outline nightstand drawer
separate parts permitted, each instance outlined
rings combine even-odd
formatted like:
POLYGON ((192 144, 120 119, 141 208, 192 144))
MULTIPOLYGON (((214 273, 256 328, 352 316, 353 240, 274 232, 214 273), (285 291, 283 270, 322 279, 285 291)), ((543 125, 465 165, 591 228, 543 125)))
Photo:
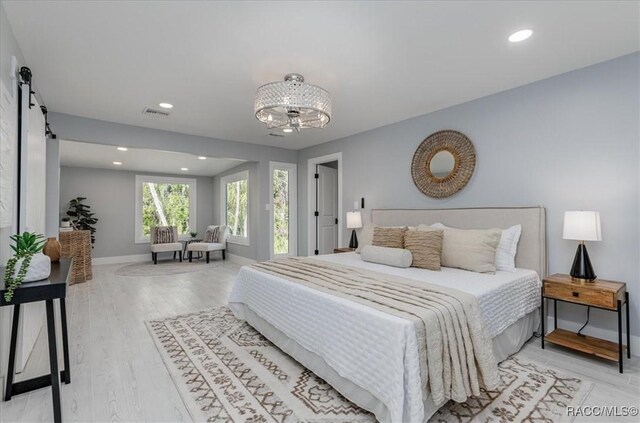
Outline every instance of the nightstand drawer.
POLYGON ((571 302, 612 309, 616 309, 617 306, 615 293, 610 291, 600 291, 578 285, 572 286, 564 284, 559 284, 551 282, 545 282, 544 293, 545 297, 554 298, 571 302))

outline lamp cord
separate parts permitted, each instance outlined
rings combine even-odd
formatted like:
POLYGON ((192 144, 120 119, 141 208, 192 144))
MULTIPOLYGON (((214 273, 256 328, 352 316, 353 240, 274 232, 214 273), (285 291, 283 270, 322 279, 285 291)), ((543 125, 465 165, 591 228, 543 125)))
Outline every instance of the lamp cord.
POLYGON ((581 333, 584 328, 586 327, 589 322, 590 310, 590 306, 588 306, 587 311, 587 317, 586 321, 582 327, 578 330, 577 335, 580 336, 586 336, 581 333))

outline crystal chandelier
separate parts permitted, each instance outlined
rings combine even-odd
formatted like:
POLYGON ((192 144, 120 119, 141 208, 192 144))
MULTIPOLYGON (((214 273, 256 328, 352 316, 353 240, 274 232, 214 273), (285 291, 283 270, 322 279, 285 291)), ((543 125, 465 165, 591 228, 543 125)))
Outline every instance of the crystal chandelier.
POLYGON ((299 74, 287 74, 283 81, 273 82, 262 86, 257 89, 255 100, 255 115, 258 120, 266 124, 268 128, 282 128, 288 133, 293 129, 299 131, 304 128, 323 128, 329 123, 331 114, 331 101, 328 92, 320 87, 306 83, 303 76, 299 74))

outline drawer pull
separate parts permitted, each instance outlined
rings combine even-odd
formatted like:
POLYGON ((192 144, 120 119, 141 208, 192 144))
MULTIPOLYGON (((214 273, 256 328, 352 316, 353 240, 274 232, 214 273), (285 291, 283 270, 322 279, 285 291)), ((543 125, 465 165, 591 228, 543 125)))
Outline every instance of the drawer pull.
POLYGON ((579 292, 574 292, 576 291, 572 292, 573 297, 579 297, 579 292))

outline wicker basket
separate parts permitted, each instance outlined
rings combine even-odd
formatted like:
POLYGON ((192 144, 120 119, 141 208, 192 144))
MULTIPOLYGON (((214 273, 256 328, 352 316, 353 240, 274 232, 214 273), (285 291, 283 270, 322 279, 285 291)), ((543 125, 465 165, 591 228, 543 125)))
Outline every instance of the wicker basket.
POLYGON ((61 258, 73 258, 73 263, 69 278, 69 285, 84 282, 92 279, 91 243, 91 235, 89 230, 75 230, 74 231, 60 232, 59 237, 61 248, 61 258))

